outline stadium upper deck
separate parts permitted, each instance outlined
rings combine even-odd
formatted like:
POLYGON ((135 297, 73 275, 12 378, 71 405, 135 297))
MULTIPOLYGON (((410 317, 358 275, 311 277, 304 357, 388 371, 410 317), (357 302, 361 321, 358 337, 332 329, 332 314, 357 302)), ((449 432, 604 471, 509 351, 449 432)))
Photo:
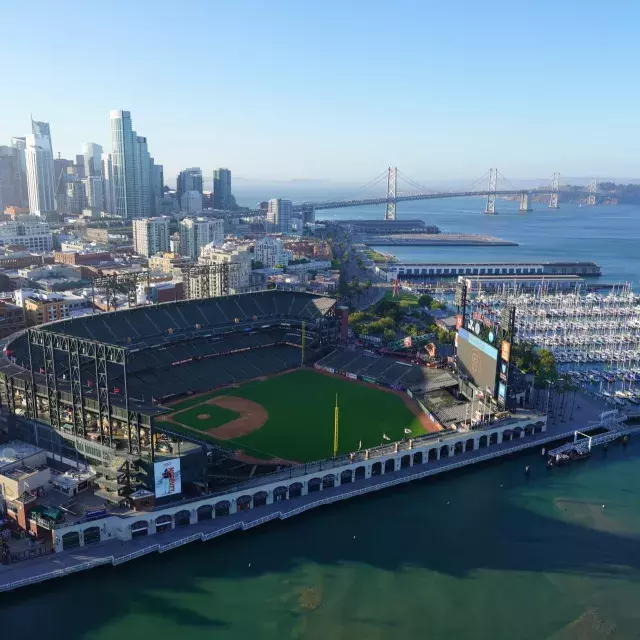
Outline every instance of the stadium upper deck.
MULTIPOLYGON (((321 338, 322 331, 328 331, 327 318, 333 314, 335 299, 305 293, 274 290, 207 299, 183 301, 88 316, 45 324, 37 329, 121 347, 127 351, 127 388, 130 397, 156 399, 188 391, 196 391, 286 369, 299 364, 300 328, 305 321, 308 347, 321 338), (248 355, 249 350, 273 347, 278 354, 264 352, 262 356, 248 355)), ((32 366, 36 384, 44 378, 44 349, 32 344, 30 357, 27 332, 7 339, 4 356, 0 361, 0 373, 20 379, 30 376, 32 366)), ((68 354, 56 351, 55 366, 59 388, 64 388, 70 379, 68 354)), ((117 365, 109 364, 110 392, 123 393, 123 371, 117 365)), ((90 388, 95 385, 95 373, 91 359, 83 357, 83 383, 90 388)))

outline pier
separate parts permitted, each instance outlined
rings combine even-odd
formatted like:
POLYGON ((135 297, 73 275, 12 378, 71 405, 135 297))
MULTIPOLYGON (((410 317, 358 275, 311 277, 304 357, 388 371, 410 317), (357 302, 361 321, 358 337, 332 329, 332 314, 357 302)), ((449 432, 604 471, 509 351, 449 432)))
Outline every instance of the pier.
POLYGON ((624 414, 619 414, 615 409, 607 413, 607 415, 603 414, 603 419, 600 423, 592 425, 588 430, 604 428, 606 432, 591 436, 584 432, 578 430, 574 431, 573 442, 567 443, 549 451, 550 458, 561 459, 565 456, 569 456, 574 451, 578 456, 583 457, 591 453, 593 447, 606 444, 622 437, 640 433, 640 425, 629 426, 624 421, 629 417, 624 414))

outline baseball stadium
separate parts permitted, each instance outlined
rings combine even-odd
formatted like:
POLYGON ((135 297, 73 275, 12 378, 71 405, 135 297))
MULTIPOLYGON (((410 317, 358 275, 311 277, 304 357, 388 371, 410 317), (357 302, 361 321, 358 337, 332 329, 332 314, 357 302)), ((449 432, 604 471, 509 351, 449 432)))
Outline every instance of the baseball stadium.
POLYGON ((302 464, 423 435, 438 428, 410 393, 429 384, 444 388, 457 383, 449 374, 427 382, 424 368, 387 357, 335 348, 346 335, 346 310, 336 307, 335 299, 306 293, 273 290, 139 307, 63 320, 35 327, 5 339, 0 364, 0 392, 3 406, 11 411, 13 435, 57 453, 61 459, 89 464, 97 473, 98 495, 112 504, 128 504, 129 497, 151 492, 164 503, 177 498, 176 492, 194 496, 288 466, 302 464), (168 477, 166 467, 160 480, 158 464, 179 459, 180 489, 159 493, 158 484, 168 477))

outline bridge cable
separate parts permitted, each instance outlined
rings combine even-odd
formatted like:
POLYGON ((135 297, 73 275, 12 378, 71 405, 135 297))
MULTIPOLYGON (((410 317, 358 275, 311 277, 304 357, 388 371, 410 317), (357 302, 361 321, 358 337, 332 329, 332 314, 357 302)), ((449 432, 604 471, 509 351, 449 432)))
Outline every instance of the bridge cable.
POLYGON ((522 191, 522 189, 518 189, 515 185, 502 174, 498 171, 498 178, 502 179, 503 181, 507 183, 507 184, 512 190, 517 191, 522 191))
POLYGON ((409 184, 422 190, 422 191, 431 192, 434 190, 430 189, 410 178, 405 174, 398 170, 398 174, 409 184))
POLYGON ((360 187, 353 192, 347 195, 339 199, 341 200, 350 200, 354 199, 354 196, 363 191, 369 189, 387 178, 388 171, 386 170, 379 175, 364 185, 360 187))
POLYGON ((484 175, 474 181, 462 191, 468 192, 480 190, 485 190, 476 188, 480 186, 486 187, 486 183, 488 179, 489 175, 489 170, 484 175))

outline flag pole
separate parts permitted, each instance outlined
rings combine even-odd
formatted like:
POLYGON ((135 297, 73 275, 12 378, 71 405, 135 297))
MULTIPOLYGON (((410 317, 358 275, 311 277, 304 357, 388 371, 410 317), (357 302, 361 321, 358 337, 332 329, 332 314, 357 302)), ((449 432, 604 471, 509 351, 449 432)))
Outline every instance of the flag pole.
POLYGON ((339 430, 339 414, 338 399, 338 395, 336 392, 336 401, 334 413, 334 431, 333 454, 334 459, 337 455, 338 450, 339 430))

